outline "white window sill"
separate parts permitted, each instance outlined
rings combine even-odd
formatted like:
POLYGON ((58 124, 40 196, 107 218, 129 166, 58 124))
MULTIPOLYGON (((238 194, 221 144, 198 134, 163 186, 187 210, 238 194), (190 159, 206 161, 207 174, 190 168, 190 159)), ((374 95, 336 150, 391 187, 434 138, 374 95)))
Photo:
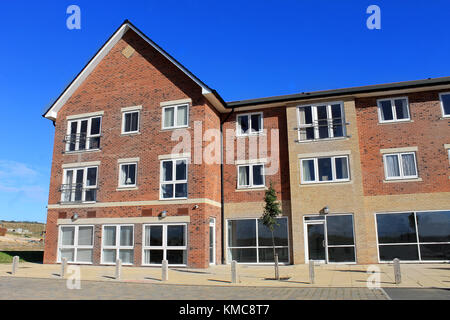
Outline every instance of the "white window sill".
POLYGON ((186 197, 182 198, 160 198, 161 201, 175 201, 184 200, 188 200, 188 198, 186 197))
POLYGON ((163 128, 161 128, 160 132, 170 131, 180 129, 189 129, 192 127, 188 126, 181 126, 179 127, 163 128))
POLYGON ((138 187, 136 186, 120 186, 116 188, 116 191, 123 191, 134 190, 138 190, 138 187))
POLYGON ((60 202, 60 205, 77 205, 94 204, 98 202, 96 201, 86 201, 84 202, 60 202))
POLYGON ((265 136, 267 135, 263 132, 261 132, 259 133, 243 134, 236 134, 236 138, 243 138, 252 137, 265 136))
POLYGON ((422 180, 422 178, 408 178, 406 179, 393 179, 383 180, 383 183, 394 183, 411 182, 421 182, 422 180))
POLYGON ((385 125, 394 124, 407 123, 411 123, 415 121, 410 119, 406 119, 404 120, 387 121, 385 121, 379 122, 378 125, 385 125))
POLYGON ((135 132, 123 132, 122 131, 121 136, 128 136, 139 135, 142 133, 138 131, 135 132))
POLYGON ((62 152, 64 153, 62 154, 69 154, 67 155, 74 154, 85 153, 94 152, 98 152, 102 150, 100 149, 86 149, 84 150, 67 151, 62 152))
POLYGON ((302 143, 300 144, 306 143, 310 143, 323 142, 328 141, 343 140, 347 140, 351 137, 349 136, 344 136, 342 137, 325 138, 321 139, 303 140, 297 140, 294 142, 298 143, 302 143))
POLYGON ((257 187, 239 187, 235 190, 236 192, 253 191, 263 191, 268 190, 268 187, 264 186, 265 187, 259 186, 257 187))
POLYGON ((302 182, 301 181, 300 186, 304 187, 309 186, 325 186, 336 185, 351 184, 354 182, 350 180, 343 180, 341 181, 332 181, 314 182, 302 182))

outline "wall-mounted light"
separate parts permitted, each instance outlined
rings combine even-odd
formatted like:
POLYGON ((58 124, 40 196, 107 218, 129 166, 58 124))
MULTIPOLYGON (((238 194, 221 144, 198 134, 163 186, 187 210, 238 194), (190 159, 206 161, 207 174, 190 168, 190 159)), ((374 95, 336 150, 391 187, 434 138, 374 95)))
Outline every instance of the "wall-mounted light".
POLYGON ((199 208, 199 206, 198 205, 194 205, 193 210, 194 208, 194 210, 199 208))
POLYGON ((161 212, 160 215, 161 218, 165 218, 167 215, 167 211, 165 210, 161 212))
POLYGON ((324 215, 329 214, 330 210, 329 212, 329 208, 330 207, 326 206, 320 210, 321 215, 322 214, 326 214, 324 215))
POLYGON ((73 217, 72 215, 72 220, 74 221, 78 219, 79 217, 78 213, 74 213, 73 217))

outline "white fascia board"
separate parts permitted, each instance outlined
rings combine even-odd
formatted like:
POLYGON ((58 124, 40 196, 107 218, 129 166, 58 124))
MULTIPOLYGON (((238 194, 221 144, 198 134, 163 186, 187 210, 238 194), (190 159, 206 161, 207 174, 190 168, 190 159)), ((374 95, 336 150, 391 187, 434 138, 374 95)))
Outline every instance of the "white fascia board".
POLYGON ((186 69, 146 36, 131 25, 126 22, 111 38, 89 63, 46 113, 45 118, 55 121, 57 117, 58 112, 62 107, 101 61, 110 51, 129 29, 133 30, 135 32, 143 39, 167 59, 181 70, 202 88, 202 93, 213 105, 220 112, 225 112, 226 110, 222 104, 214 95, 210 88, 209 88, 193 75, 186 69))
POLYGON ((129 25, 124 24, 111 38, 105 45, 89 63, 53 105, 49 111, 45 114, 45 118, 52 120, 56 120, 57 114, 62 107, 90 74, 100 62, 110 51, 114 46, 123 36, 129 29, 129 25))

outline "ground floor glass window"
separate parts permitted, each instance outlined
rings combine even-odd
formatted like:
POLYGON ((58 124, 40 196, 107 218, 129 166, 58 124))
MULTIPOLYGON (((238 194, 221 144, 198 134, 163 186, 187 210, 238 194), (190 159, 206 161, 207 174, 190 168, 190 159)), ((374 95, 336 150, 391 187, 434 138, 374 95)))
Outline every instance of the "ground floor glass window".
POLYGON ((391 261, 396 258, 406 261, 446 261, 450 260, 450 211, 426 211, 424 212, 384 213, 376 214, 379 257, 380 261, 391 261))
POLYGON ((167 224, 165 225, 144 225, 143 265, 161 265, 163 260, 168 260, 169 265, 187 265, 187 224, 167 224))
MULTIPOLYGON (((273 263, 274 259, 273 255, 272 236, 270 229, 264 226, 261 219, 238 219, 234 220, 228 220, 228 262, 234 260, 240 263, 273 263)), ((288 228, 288 223, 287 218, 278 218, 277 221, 279 225, 275 227, 274 232, 275 247, 279 258, 279 262, 284 263, 289 263, 288 228)))
POLYGON ((61 262, 63 258, 66 258, 68 262, 87 263, 92 263, 93 257, 93 230, 94 230, 93 226, 61 226, 60 229, 59 242, 58 257, 58 261, 61 262))
POLYGON ((102 263, 107 264, 115 264, 117 259, 121 259, 123 264, 134 264, 134 225, 103 225, 102 240, 102 263))

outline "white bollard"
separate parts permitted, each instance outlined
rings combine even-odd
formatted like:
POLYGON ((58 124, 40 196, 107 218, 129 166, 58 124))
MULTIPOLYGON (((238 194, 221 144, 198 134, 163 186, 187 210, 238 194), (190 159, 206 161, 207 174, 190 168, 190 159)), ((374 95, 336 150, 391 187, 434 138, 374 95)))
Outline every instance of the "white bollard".
POLYGON ((400 260, 397 258, 396 257, 393 261, 394 265, 394 272, 395 282, 396 284, 400 284, 401 282, 401 275, 400 264, 400 260))
POLYGON ((236 283, 238 282, 237 279, 238 276, 237 271, 237 262, 233 260, 231 263, 231 281, 232 283, 236 283))
POLYGON ((65 278, 65 274, 67 262, 67 258, 62 258, 61 263, 61 271, 60 276, 61 278, 65 278))
POLYGON ((116 262, 115 279, 117 280, 121 280, 122 266, 122 261, 121 259, 117 259, 116 262))
POLYGON ((310 283, 313 284, 315 283, 315 274, 314 265, 314 261, 310 260, 309 263, 309 271, 310 283))
POLYGON ((12 275, 15 275, 17 271, 19 262, 19 256, 15 256, 13 257, 12 266, 12 275))
POLYGON ((168 262, 167 260, 163 260, 162 263, 162 281, 168 281, 168 262))

